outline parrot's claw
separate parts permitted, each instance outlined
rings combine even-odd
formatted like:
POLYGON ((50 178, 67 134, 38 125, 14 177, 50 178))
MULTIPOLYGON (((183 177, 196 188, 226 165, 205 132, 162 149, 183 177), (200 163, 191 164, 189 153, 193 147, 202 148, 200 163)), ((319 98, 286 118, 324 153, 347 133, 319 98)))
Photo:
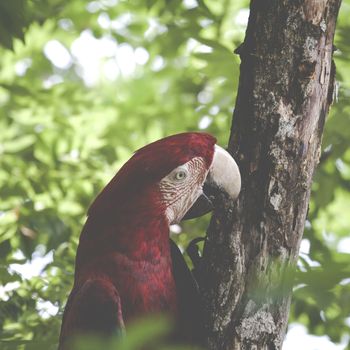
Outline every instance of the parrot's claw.
POLYGON ((186 250, 186 251, 192 262, 193 266, 193 268, 192 273, 198 284, 200 284, 200 275, 202 259, 199 247, 198 248, 198 243, 206 240, 206 237, 197 237, 190 242, 186 250))
POLYGON ((190 242, 186 250, 186 251, 190 258, 193 264, 194 270, 200 264, 201 256, 199 248, 197 244, 202 241, 205 241, 206 238, 204 237, 197 237, 190 242))

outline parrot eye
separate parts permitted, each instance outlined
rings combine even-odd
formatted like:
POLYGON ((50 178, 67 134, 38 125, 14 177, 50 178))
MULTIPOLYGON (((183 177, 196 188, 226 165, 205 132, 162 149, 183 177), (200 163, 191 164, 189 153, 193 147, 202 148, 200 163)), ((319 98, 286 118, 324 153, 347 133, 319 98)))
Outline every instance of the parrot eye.
POLYGON ((182 170, 178 170, 174 175, 174 179, 178 181, 184 180, 187 176, 187 172, 185 170, 181 169, 182 170))

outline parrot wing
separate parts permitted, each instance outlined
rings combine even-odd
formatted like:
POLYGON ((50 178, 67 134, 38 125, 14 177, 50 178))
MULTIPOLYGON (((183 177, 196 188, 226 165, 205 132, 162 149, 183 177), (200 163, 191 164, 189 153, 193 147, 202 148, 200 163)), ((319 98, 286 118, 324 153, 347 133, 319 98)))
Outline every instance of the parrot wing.
POLYGON ((121 304, 118 292, 114 285, 106 279, 89 279, 78 289, 74 288, 71 293, 68 300, 63 317, 61 333, 60 339, 59 350, 69 350, 69 342, 66 341, 81 334, 104 335, 110 335, 124 333, 125 329, 122 314, 121 304))
POLYGON ((173 267, 173 274, 175 282, 178 302, 180 322, 179 331, 181 333, 181 337, 189 342, 199 345, 204 341, 204 329, 203 331, 204 323, 204 316, 202 303, 197 283, 187 265, 181 252, 176 244, 170 239, 170 244, 173 267))

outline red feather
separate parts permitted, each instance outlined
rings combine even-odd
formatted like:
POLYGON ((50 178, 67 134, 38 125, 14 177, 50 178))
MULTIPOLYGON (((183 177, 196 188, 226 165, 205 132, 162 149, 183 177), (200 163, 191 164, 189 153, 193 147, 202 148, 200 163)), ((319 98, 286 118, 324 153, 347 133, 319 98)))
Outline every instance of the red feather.
POLYGON ((60 337, 60 349, 64 348, 66 339, 79 333, 101 331, 91 319, 102 318, 101 323, 108 323, 108 319, 114 324, 104 330, 108 333, 112 329, 116 330, 136 318, 155 313, 165 313, 177 318, 179 307, 178 292, 175 284, 169 242, 169 224, 165 215, 165 209, 157 183, 175 168, 195 157, 202 157, 209 169, 213 157, 215 138, 205 133, 184 133, 165 138, 147 145, 136 152, 95 199, 88 212, 88 218, 81 234, 76 260, 75 282, 65 310, 60 337), (100 310, 108 304, 103 317, 95 310, 100 310))

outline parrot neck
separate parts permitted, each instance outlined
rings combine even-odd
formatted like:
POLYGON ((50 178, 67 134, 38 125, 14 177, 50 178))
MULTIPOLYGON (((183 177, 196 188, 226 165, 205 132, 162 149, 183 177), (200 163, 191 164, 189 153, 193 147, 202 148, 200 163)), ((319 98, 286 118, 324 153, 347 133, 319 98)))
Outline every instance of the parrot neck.
POLYGON ((169 242, 169 224, 164 215, 154 216, 145 216, 147 215, 131 219, 119 217, 116 221, 101 220, 93 216, 88 218, 81 235, 77 253, 76 268, 78 269, 87 264, 91 264, 94 259, 98 260, 111 254, 119 254, 136 261, 146 261, 154 263, 164 259, 168 260, 171 266, 169 242))
POLYGON ((177 312, 177 304, 176 289, 173 274, 169 240, 169 226, 167 221, 161 217, 153 217, 152 221, 141 218, 137 220, 124 220, 116 222, 112 225, 100 222, 92 217, 87 220, 80 238, 76 261, 75 282, 75 288, 79 289, 87 280, 96 278, 109 280, 116 288, 123 303, 123 318, 127 323, 135 318, 152 313, 167 313, 171 315, 177 312))

